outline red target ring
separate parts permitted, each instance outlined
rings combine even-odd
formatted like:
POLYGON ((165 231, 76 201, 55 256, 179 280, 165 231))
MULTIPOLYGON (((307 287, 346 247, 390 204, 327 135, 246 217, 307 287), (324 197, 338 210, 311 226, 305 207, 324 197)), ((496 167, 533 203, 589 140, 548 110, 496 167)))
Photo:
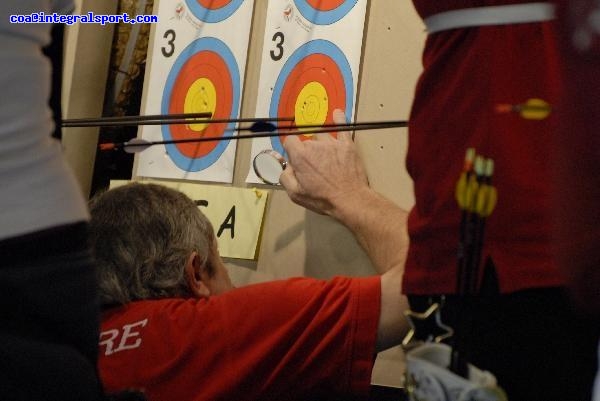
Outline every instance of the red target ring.
POLYGON ((342 5, 346 0, 306 0, 306 4, 307 3, 316 10, 323 11, 330 11, 336 9, 342 5))
MULTIPOLYGON (((308 56, 301 60, 290 73, 283 87, 280 98, 280 102, 277 111, 278 117, 293 116, 296 114, 296 102, 303 88, 308 84, 312 82, 316 82, 323 86, 327 93, 328 112, 324 124, 333 124, 332 114, 334 109, 345 109, 346 105, 346 88, 342 74, 338 66, 333 59, 328 56, 323 54, 316 53, 308 56)), ((298 137, 302 140, 310 139, 309 135, 301 135, 298 137)), ((284 124, 291 127, 294 123, 290 122, 284 124)), ((281 137, 282 144, 285 140, 285 137, 281 137)))
POLYGON ((195 17, 204 22, 211 23, 218 23, 232 16, 243 3, 244 0, 185 0, 185 1, 191 12, 195 17))
POLYGON ((302 16, 314 24, 321 25, 328 25, 333 24, 345 17, 355 6, 359 0, 294 0, 295 4, 302 16))
MULTIPOLYGON (((213 51, 204 50, 195 54, 186 61, 175 80, 169 105, 169 114, 175 114, 184 113, 185 100, 191 87, 198 78, 205 78, 213 84, 218 98, 212 119, 225 119, 230 118, 233 102, 233 95, 232 78, 229 72, 229 68, 221 56, 213 51)), ((192 137, 222 137, 227 127, 227 123, 216 123, 207 125, 202 131, 191 130, 190 125, 173 125, 170 130, 173 139, 186 139, 192 137)), ((178 150, 187 157, 194 158, 205 156, 214 150, 219 142, 188 143, 177 144, 178 150)))
POLYGON ((233 0, 196 0, 199 4, 207 9, 212 9, 210 10, 218 9, 222 8, 228 5, 233 0))
MULTIPOLYGON (((354 89, 352 70, 349 63, 341 49, 331 42, 326 40, 319 39, 308 42, 296 49, 284 64, 272 90, 271 103, 269 109, 269 116, 283 118, 294 116, 294 123, 280 124, 291 128, 303 125, 303 121, 311 125, 333 124, 333 111, 337 108, 345 111, 346 121, 350 121, 353 109, 354 89), (322 99, 325 104, 320 108, 322 99)), ((272 148, 281 154, 286 154, 282 144, 286 136, 271 138, 272 148)), ((310 138, 308 134, 299 136, 302 141, 310 138)))

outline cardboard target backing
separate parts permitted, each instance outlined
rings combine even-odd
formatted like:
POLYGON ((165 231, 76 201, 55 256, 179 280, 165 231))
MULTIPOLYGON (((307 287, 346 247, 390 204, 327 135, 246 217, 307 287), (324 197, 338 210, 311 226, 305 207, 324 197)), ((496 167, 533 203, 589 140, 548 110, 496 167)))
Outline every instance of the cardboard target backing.
MULTIPOLYGON (((150 43, 149 60, 142 111, 143 115, 211 112, 213 119, 234 119, 239 118, 249 35, 254 1, 244 0, 188 0, 176 3, 162 0, 154 8, 159 17, 150 43)), ((215 141, 213 142, 168 144, 153 146, 140 153, 136 163, 135 176, 221 182, 231 183, 233 177, 236 141, 215 141)), ((224 138, 234 136, 236 123, 218 123, 214 124, 190 123, 191 124, 142 126, 138 136, 150 141, 164 141, 197 138, 224 138)))
MULTIPOLYGON (((277 0, 269 0, 260 71, 256 116, 267 116, 271 118, 292 118, 295 123, 279 123, 278 126, 288 129, 295 126, 332 124, 333 110, 344 109, 348 122, 354 117, 366 7, 367 0, 334 0, 324 1, 296 0, 292 2, 277 0)), ((274 149, 285 156, 283 145, 286 137, 256 138, 252 144, 252 158, 264 149, 274 149)), ((251 168, 245 182, 262 183, 251 168)), ((300 134, 300 140, 310 139, 310 134, 300 134)))

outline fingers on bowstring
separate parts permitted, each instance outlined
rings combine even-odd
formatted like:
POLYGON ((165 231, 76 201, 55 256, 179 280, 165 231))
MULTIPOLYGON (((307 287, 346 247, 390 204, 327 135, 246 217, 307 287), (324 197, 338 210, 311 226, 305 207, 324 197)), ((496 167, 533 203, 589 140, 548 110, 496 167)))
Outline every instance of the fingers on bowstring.
POLYGON ((284 140, 282 144, 286 154, 287 154, 290 161, 295 153, 299 148, 301 146, 301 142, 297 135, 291 135, 286 137, 285 142, 284 140))
POLYGON ((335 131, 332 131, 332 133, 322 133, 313 135, 311 139, 313 140, 322 141, 327 141, 332 140, 335 138, 331 134, 335 131))
MULTIPOLYGON (((327 141, 334 140, 334 133, 336 138, 341 139, 345 139, 347 135, 348 131, 340 131, 332 129, 330 133, 318 134, 313 136, 312 139, 314 140, 327 141)), ((346 125, 347 123, 345 115, 341 109, 335 109, 332 114, 333 123, 337 125, 346 125)))
MULTIPOLYGON (((335 109, 333 112, 333 120, 335 124, 348 124, 348 121, 346 119, 345 113, 340 109, 335 109)), ((346 140, 344 141, 350 140, 351 142, 352 138, 352 133, 349 131, 339 131, 337 134, 337 138, 340 140, 346 140)))
POLYGON ((288 164, 281 174, 279 180, 279 182, 290 196, 294 193, 297 193, 299 189, 299 184, 297 180, 292 166, 288 164))
POLYGON ((341 131, 337 133, 337 136, 338 140, 345 141, 353 141, 353 137, 351 131, 341 131))
POLYGON ((347 124, 348 122, 346 119, 346 117, 344 111, 340 109, 335 109, 332 116, 335 124, 347 124))

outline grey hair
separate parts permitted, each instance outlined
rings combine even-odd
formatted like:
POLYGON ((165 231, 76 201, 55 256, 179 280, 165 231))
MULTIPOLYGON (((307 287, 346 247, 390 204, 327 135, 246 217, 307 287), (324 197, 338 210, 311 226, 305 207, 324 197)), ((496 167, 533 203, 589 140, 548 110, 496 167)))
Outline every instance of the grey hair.
MULTIPOLYGON (((90 224, 90 237, 97 263, 100 299, 103 306, 121 305, 137 300, 192 296, 183 270, 192 251, 196 251, 203 259, 201 264, 206 265, 214 237, 213 227, 191 199, 179 191, 155 184, 133 183, 98 194, 90 202, 91 219, 90 224)), ((210 266, 206 266, 210 275, 210 266)))

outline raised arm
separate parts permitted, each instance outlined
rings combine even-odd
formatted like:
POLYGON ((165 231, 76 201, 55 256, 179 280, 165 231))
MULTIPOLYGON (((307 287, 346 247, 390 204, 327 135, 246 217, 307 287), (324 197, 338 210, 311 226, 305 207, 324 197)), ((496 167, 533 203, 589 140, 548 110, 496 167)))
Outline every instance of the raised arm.
MULTIPOLYGON (((331 216, 349 228, 368 255, 378 273, 382 275, 382 298, 380 318, 378 330, 378 351, 399 343, 407 327, 403 312, 408 307, 406 298, 401 294, 401 282, 409 240, 406 228, 407 212, 379 194, 369 187, 365 171, 350 134, 346 132, 340 132, 336 139, 328 135, 315 135, 314 140, 301 142, 297 137, 291 136, 286 139, 284 146, 290 162, 279 179, 291 199, 296 203, 318 213, 331 216)), ((345 123, 344 114, 337 109, 334 113, 334 122, 345 123)))

